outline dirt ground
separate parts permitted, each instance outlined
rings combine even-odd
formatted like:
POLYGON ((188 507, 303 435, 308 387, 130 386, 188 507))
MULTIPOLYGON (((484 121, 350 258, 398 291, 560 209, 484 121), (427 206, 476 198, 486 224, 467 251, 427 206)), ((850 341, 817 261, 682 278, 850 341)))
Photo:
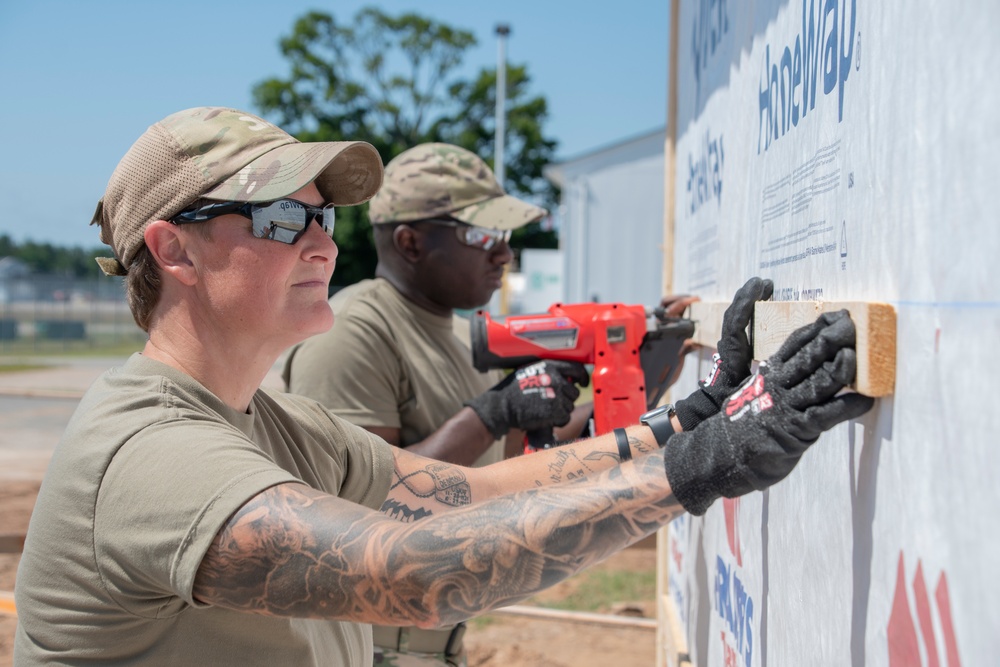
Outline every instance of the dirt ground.
MULTIPOLYGON (((522 617, 493 615, 485 622, 473 622, 466 636, 470 667, 605 667, 610 664, 625 667, 652 667, 655 663, 656 631, 648 628, 607 626, 522 617)), ((25 532, 38 488, 38 481, 2 480, 0 485, 0 533, 25 532)), ((648 540, 644 545, 629 549, 609 559, 598 567, 636 572, 644 570, 656 571, 656 550, 648 540)), ((12 643, 17 619, 0 615, 0 667, 10 667, 12 663, 12 643)), ((0 554, 0 591, 13 591, 19 554, 0 554)), ((650 590, 645 600, 622 600, 613 607, 641 612, 646 618, 655 618, 655 591, 650 590)), ((547 603, 569 595, 578 585, 572 578, 546 592, 539 598, 547 603)), ((600 609, 596 613, 612 613, 616 609, 600 609)))
MULTIPOLYGON (((0 533, 8 533, 23 534, 26 530, 39 485, 39 481, 2 480, 0 488, 0 533)), ((12 666, 13 638, 17 620, 7 615, 0 615, 0 666, 8 667, 12 666)), ((0 553, 0 591, 13 592, 17 564, 20 558, 19 554, 0 553)))

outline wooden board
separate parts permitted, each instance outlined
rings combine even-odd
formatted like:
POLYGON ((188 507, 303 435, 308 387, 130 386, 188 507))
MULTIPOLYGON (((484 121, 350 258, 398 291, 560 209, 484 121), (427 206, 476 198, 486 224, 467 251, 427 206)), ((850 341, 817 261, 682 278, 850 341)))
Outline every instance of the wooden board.
MULTIPOLYGON (((896 317, 894 308, 890 304, 873 302, 846 302, 790 301, 786 302, 759 302, 755 308, 753 332, 754 359, 760 361, 771 357, 793 331, 814 321, 821 313, 848 309, 857 329, 857 374, 854 389, 863 394, 875 397, 891 395, 894 390, 896 347, 896 317)), ((701 345, 714 348, 720 338, 723 315, 729 304, 725 302, 699 302, 692 305, 689 316, 697 323, 694 340, 701 345)))
POLYGON ((685 634, 673 598, 669 595, 663 595, 658 600, 658 616, 662 638, 662 654, 666 667, 691 667, 685 634))

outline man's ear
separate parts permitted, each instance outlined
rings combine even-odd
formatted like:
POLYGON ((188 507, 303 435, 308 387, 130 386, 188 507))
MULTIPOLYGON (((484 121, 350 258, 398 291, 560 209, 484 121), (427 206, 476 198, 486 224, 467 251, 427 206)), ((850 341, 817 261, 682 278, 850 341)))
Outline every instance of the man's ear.
POLYGON ((187 251, 187 236, 183 234, 178 226, 163 220, 159 220, 149 223, 144 233, 145 244, 163 273, 170 275, 183 284, 192 286, 197 280, 197 273, 187 251))
POLYGON ((414 263, 420 260, 424 252, 423 245, 424 240, 419 231, 407 224, 402 224, 395 227, 392 232, 393 244, 398 254, 409 262, 414 263))

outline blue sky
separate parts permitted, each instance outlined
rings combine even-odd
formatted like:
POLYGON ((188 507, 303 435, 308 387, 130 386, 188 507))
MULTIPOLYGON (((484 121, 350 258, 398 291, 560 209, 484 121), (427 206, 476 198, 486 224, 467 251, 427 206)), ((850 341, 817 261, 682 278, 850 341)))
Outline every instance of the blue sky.
POLYGON ((469 74, 497 63, 496 23, 507 22, 512 28, 506 47, 510 64, 527 64, 534 93, 546 96, 550 110, 546 133, 559 141, 558 158, 567 159, 665 125, 669 0, 574 1, 512 0, 491 3, 459 0, 306 2, 302 0, 170 0, 166 2, 99 0, 10 0, 0 3, 0 118, 4 136, 0 157, 0 232, 19 242, 30 240, 68 246, 98 246, 97 230, 87 224, 119 157, 150 124, 177 110, 199 105, 224 105, 254 111, 249 93, 254 83, 271 76, 287 76, 288 68, 277 47, 280 37, 289 33, 295 19, 315 8, 348 22, 361 7, 373 4, 391 14, 413 11, 473 32, 480 43, 467 54, 465 68, 469 74))

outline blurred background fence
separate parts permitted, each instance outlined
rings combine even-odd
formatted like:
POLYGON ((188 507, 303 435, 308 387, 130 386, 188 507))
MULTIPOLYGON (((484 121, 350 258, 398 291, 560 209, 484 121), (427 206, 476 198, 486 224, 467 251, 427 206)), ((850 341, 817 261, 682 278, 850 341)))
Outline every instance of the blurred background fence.
POLYGON ((91 278, 32 274, 22 271, 6 275, 0 270, 0 353, 38 353, 89 349, 100 350, 141 345, 147 336, 135 323, 125 301, 123 279, 103 276, 91 278))

